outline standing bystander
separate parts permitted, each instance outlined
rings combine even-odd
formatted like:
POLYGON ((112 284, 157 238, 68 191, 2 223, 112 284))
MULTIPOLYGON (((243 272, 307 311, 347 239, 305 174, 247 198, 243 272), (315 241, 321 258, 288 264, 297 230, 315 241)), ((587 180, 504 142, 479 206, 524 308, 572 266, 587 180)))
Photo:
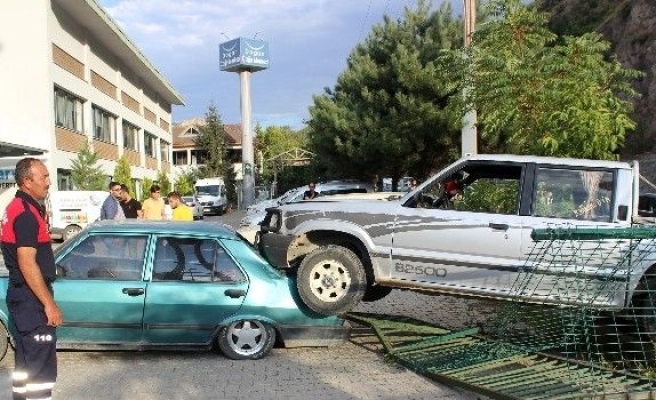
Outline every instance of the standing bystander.
POLYGON ((0 223, 1 238, 0 245, 6 266, 9 272, 9 282, 6 299, 10 318, 9 328, 14 338, 15 348, 15 368, 12 375, 13 399, 51 399, 57 375, 56 338, 56 327, 63 323, 62 313, 55 302, 52 284, 56 277, 56 266, 45 219, 45 210, 40 203, 46 198, 50 184, 49 172, 43 162, 34 158, 25 158, 16 163, 15 178, 19 188, 14 198, 7 207, 0 223))
POLYGON ((172 220, 183 221, 193 221, 193 213, 192 209, 183 202, 180 193, 173 191, 175 192, 170 192, 167 196, 170 205, 172 209, 172 220))
POLYGON ((122 200, 120 204, 123 210, 125 217, 129 219, 143 218, 142 206, 140 202, 130 196, 129 189, 126 184, 121 184, 121 196, 122 200))
POLYGON ((112 181, 109 185, 109 194, 103 203, 101 210, 100 220, 115 219, 126 219, 122 209, 120 205, 121 197, 121 184, 117 182, 112 181))
POLYGON ((161 191, 159 185, 152 185, 150 189, 150 197, 143 202, 142 208, 143 214, 143 218, 150 220, 162 220, 164 217, 165 211, 165 205, 164 201, 161 197, 161 191))

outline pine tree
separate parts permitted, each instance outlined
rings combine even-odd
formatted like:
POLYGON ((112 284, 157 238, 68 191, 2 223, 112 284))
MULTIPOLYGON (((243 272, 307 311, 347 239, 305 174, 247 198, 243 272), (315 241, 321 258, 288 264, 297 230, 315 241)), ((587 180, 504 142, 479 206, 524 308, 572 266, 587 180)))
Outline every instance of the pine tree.
POLYGON ((75 187, 80 190, 106 190, 106 176, 102 171, 101 167, 97 165, 98 159, 97 153, 91 150, 89 145, 86 141, 85 144, 78 154, 76 159, 72 160, 72 168, 71 170, 72 180, 75 187))
POLYGON ((226 161, 228 167, 225 168, 225 172, 223 176, 224 180, 226 195, 227 202, 228 206, 233 207, 238 204, 238 196, 236 190, 236 173, 229 161, 226 161))
POLYGON ((132 181, 131 169, 126 157, 122 156, 118 161, 114 171, 113 181, 126 185, 129 189, 131 194, 135 194, 135 186, 133 180, 132 181))
POLYGON ((210 102, 205 120, 206 124, 202 127, 196 140, 196 144, 205 152, 206 158, 202 163, 205 164, 199 169, 202 177, 218 177, 223 175, 225 146, 225 129, 220 117, 214 104, 210 102))

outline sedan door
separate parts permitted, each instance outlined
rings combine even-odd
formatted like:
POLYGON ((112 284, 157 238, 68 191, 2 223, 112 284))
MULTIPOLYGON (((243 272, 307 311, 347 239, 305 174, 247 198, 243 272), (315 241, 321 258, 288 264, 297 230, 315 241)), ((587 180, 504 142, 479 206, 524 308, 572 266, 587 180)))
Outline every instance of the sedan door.
POLYGON ((55 299, 63 314, 65 324, 58 329, 58 342, 64 343, 113 344, 135 344, 142 340, 142 320, 146 287, 143 277, 144 258, 146 252, 147 236, 132 236, 113 234, 86 236, 57 259, 58 278, 54 285, 55 299))
POLYGON ((151 344, 209 344, 213 335, 221 321, 238 312, 247 294, 248 284, 246 277, 231 257, 216 240, 178 236, 158 236, 156 240, 151 282, 148 285, 148 296, 146 300, 144 315, 144 339, 151 344))

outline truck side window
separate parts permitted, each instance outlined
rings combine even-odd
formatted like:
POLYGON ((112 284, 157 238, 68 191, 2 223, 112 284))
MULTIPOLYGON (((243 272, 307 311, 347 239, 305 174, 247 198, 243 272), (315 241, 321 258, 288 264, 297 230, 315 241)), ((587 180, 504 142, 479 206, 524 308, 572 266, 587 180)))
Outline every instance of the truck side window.
POLYGON ((553 168, 543 167, 537 169, 536 178, 536 192, 534 197, 533 216, 543 217, 610 222, 613 184, 613 174, 608 171, 575 169, 553 168))

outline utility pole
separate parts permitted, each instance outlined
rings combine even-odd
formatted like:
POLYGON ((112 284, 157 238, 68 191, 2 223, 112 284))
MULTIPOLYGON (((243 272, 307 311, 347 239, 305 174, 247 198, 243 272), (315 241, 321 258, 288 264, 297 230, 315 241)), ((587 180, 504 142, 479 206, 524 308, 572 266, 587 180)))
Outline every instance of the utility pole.
MULTIPOLYGON (((472 155, 477 153, 477 127, 476 129, 477 117, 476 110, 472 108, 467 111, 463 118, 463 125, 461 133, 461 148, 462 156, 472 155)), ((476 0, 464 0, 464 44, 465 48, 469 47, 471 44, 476 21, 476 0)), ((464 96, 472 89, 466 86, 464 96)), ((471 74, 471 65, 468 61, 468 67, 471 74)))

